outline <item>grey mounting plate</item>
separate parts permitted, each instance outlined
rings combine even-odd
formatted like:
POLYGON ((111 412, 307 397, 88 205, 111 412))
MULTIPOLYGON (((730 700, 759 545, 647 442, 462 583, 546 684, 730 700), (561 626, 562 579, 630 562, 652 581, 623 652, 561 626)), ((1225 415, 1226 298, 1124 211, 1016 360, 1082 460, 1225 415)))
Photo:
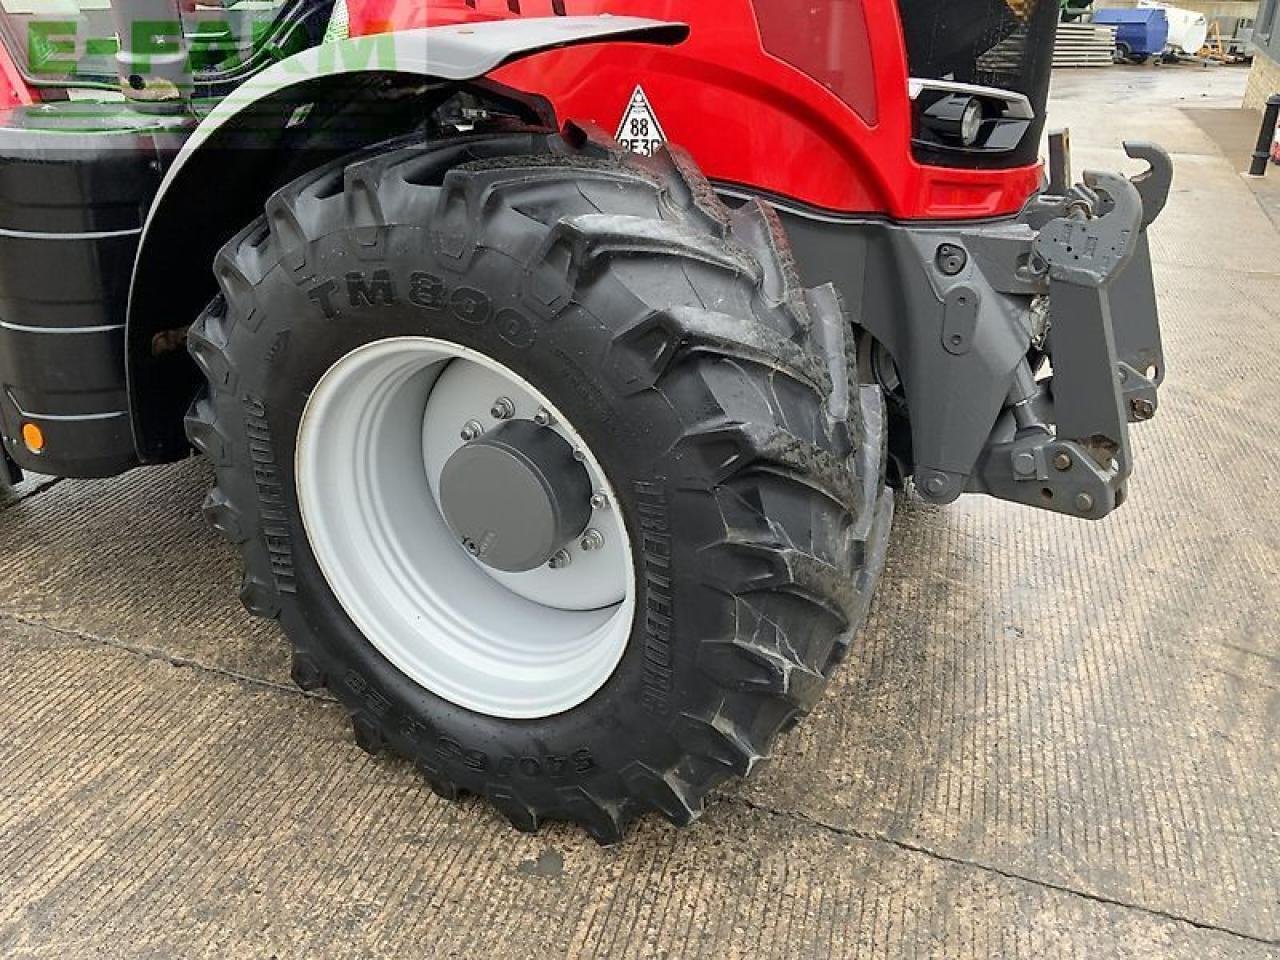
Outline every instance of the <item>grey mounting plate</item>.
POLYGON ((1009 430, 983 452, 976 487, 997 497, 1090 519, 1103 518, 1124 502, 1133 464, 1128 424, 1152 419, 1158 407, 1157 390, 1165 372, 1146 228, 1163 207, 1172 175, 1167 155, 1152 145, 1126 145, 1131 154, 1147 158, 1151 169, 1133 182, 1117 174, 1086 172, 1082 188, 1064 206, 1064 214, 1044 224, 1032 247, 1047 275, 1051 330, 1046 350, 1052 361, 1052 376, 1038 399, 1054 429, 1009 430))

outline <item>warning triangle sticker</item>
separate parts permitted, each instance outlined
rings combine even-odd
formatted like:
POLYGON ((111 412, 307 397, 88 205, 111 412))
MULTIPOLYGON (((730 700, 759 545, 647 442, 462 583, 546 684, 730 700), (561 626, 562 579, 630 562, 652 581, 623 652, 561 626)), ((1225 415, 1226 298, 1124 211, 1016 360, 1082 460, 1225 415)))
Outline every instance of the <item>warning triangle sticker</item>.
POLYGON ((652 156, 668 140, 646 93, 641 86, 637 86, 625 112, 615 138, 623 147, 632 152, 646 156, 652 156))

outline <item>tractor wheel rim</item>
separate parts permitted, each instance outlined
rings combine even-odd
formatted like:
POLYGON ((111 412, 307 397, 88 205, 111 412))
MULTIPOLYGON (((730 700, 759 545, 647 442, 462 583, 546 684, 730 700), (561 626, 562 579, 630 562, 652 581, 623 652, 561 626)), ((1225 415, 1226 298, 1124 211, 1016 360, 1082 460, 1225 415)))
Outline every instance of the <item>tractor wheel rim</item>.
POLYGON ((295 462, 296 486, 305 532, 325 580, 346 613, 376 650, 418 685, 459 706, 494 717, 528 720, 563 713, 588 699, 608 681, 626 650, 634 619, 636 589, 630 541, 608 475, 570 421, 529 382, 495 360, 460 345, 432 338, 406 337, 372 342, 345 355, 324 374, 309 398, 299 428, 295 462), (440 507, 440 477, 447 462, 475 431, 534 417, 565 440, 589 475, 592 490, 590 522, 550 564, 525 573, 506 573, 481 563, 450 528, 440 507))

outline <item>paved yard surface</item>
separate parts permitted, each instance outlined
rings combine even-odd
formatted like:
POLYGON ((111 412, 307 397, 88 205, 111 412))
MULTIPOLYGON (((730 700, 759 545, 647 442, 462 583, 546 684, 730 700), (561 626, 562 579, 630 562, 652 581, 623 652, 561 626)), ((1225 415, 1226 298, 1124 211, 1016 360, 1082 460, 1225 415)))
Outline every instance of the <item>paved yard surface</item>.
POLYGON ((745 957, 1259 958, 1280 956, 1280 506, 1273 489, 1280 472, 1280 235, 1232 164, 1171 92, 1144 86, 1140 110, 1124 107, 1125 70, 1089 85, 1077 74, 1060 84, 1057 121, 1074 127, 1078 167, 1118 164, 1123 134, 1160 140, 1179 155, 1177 189, 1153 239, 1172 371, 1160 418, 1136 436, 1141 463, 1130 506, 1105 524, 1089 525, 974 499, 944 511, 902 502, 888 572, 869 627, 817 715, 787 738, 762 776, 725 794, 691 832, 644 821, 621 847, 605 851, 571 828, 522 837, 481 804, 445 805, 403 764, 362 755, 332 701, 295 692, 282 639, 238 609, 236 561, 198 516, 209 473, 198 461, 101 482, 33 484, 0 512, 0 955, 6 958, 745 957))

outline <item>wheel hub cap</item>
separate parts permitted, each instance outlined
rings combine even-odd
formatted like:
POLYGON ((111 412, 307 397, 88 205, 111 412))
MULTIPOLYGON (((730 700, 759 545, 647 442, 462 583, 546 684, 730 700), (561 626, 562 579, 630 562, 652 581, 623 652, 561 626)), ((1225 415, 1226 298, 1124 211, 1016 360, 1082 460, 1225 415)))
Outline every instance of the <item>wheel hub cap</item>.
POLYGON ((543 566, 585 530, 591 518, 592 484, 586 468, 574 458, 572 447, 556 432, 527 420, 509 421, 458 449, 445 464, 440 480, 440 506, 447 522, 464 547, 484 565, 509 573, 527 572, 543 566))

